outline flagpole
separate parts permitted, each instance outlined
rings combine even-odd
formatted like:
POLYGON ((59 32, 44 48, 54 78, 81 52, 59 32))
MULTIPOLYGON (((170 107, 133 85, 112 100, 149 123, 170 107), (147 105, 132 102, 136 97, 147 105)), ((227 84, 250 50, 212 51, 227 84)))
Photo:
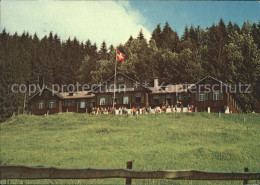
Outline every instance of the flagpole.
MULTIPOLYGON (((114 74, 113 109, 114 109, 114 104, 115 104, 115 88, 116 88, 116 65, 117 65, 117 53, 116 53, 115 57, 116 56, 116 60, 115 60, 115 74, 114 74)), ((117 51, 116 51, 117 52, 117 51)))

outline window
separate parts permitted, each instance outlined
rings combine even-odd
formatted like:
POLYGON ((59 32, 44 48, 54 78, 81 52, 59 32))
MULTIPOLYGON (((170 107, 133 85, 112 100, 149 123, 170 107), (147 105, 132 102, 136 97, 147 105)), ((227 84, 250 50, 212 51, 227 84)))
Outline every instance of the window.
POLYGON ((141 97, 141 93, 136 93, 136 97, 141 97))
POLYGON ((38 109, 44 109, 45 107, 45 102, 43 101, 39 101, 38 105, 38 109))
POLYGON ((100 105, 105 105, 105 99, 106 98, 102 97, 100 99, 100 105))
POLYGON ((199 101, 205 101, 205 93, 199 93, 199 101))
POLYGON ((118 83, 117 88, 118 86, 119 91, 124 91, 122 90, 126 89, 126 87, 124 83, 118 83))
POLYGON ((188 100, 190 98, 190 94, 188 93, 184 93, 182 97, 182 100, 188 100))
POLYGON ((90 102, 90 108, 94 107, 95 105, 95 103, 94 102, 90 102))
POLYGON ((213 100, 220 100, 220 93, 218 92, 213 92, 213 100))
POLYGON ((167 105, 171 105, 171 98, 166 98, 166 100, 165 104, 167 105))
POLYGON ((123 104, 129 104, 129 97, 128 96, 124 96, 123 99, 123 104))
POLYGON ((182 101, 183 99, 183 94, 178 94, 178 101, 182 101))
POLYGON ((85 100, 81 100, 80 103, 80 108, 86 108, 86 104, 85 100))
POLYGON ((65 100, 63 103, 63 106, 72 106, 72 101, 65 100))
POLYGON ((135 103, 139 104, 140 102, 141 104, 141 93, 136 93, 135 96, 135 103))
POLYGON ((54 100, 50 100, 49 103, 49 108, 56 108, 56 101, 54 100))
POLYGON ((113 99, 114 99, 114 101, 117 105, 117 97, 115 97, 115 100, 113 96, 112 98, 112 105, 113 103, 113 99))
POLYGON ((123 76, 119 76, 118 78, 117 76, 117 81, 119 82, 123 82, 123 76))
POLYGON ((136 93, 135 97, 136 95, 135 102, 135 103, 140 104, 141 102, 141 93, 136 93))
POLYGON ((159 95, 153 95, 153 101, 154 105, 159 105, 159 95))
POLYGON ((167 94, 169 95, 166 95, 165 104, 167 105, 171 105, 171 95, 167 94))

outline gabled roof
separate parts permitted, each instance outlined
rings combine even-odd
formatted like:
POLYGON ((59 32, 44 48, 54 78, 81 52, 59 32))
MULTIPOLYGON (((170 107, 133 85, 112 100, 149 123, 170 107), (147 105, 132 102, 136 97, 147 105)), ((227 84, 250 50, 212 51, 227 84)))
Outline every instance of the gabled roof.
POLYGON ((211 79, 220 83, 227 87, 232 88, 230 86, 219 80, 218 80, 215 78, 209 75, 205 77, 198 82, 194 84, 196 85, 200 83, 206 79, 211 79))
MULTIPOLYGON (((132 81, 138 85, 144 88, 150 92, 151 92, 151 89, 147 87, 144 86, 144 85, 128 76, 119 71, 119 72, 116 73, 116 75, 120 74, 121 75, 132 81)), ((102 83, 97 87, 92 90, 94 91, 102 86, 109 81, 114 78, 115 74, 112 75, 112 76, 107 79, 107 80, 102 83)))
MULTIPOLYGON (((227 83, 221 82, 223 81, 217 80, 217 79, 213 77, 208 75, 208 76, 205 77, 195 84, 196 85, 200 83, 204 80, 209 78, 222 84, 226 87, 230 89, 231 89, 231 86, 226 84, 227 83)), ((246 112, 246 108, 244 106, 242 102, 235 93, 230 93, 231 96, 235 99, 236 99, 236 100, 239 104, 239 106, 244 110, 242 111, 246 112)))
POLYGON ((71 94, 67 92, 58 93, 62 96, 62 99, 73 99, 88 98, 92 98, 96 96, 90 91, 76 91, 78 92, 73 92, 73 96, 69 95, 71 94))
MULTIPOLYGON (((96 96, 90 91, 81 91, 73 92, 73 96, 71 96, 69 92, 61 92, 55 91, 49 88, 45 87, 44 90, 47 90, 61 99, 72 99, 87 98, 91 98, 96 96)), ((30 100, 41 92, 40 90, 39 92, 38 92, 29 98, 29 100, 30 100)))
POLYGON ((154 94, 159 94, 176 93, 180 93, 187 92, 189 88, 190 89, 193 85, 194 87, 194 84, 188 84, 184 83, 186 84, 181 84, 169 85, 163 86, 153 87, 149 87, 151 90, 153 95, 154 94))
POLYGON ((43 90, 47 90, 51 92, 53 94, 59 97, 59 98, 63 98, 62 97, 59 93, 59 92, 56 91, 47 87, 45 87, 42 91, 39 91, 28 99, 30 100, 40 93, 44 91, 43 90))

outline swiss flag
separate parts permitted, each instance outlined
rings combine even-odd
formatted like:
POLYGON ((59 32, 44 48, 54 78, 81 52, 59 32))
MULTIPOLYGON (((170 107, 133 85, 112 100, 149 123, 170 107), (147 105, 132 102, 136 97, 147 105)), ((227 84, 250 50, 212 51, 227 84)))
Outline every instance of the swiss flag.
POLYGON ((125 60, 125 55, 118 50, 116 50, 116 60, 119 61, 124 62, 125 60))

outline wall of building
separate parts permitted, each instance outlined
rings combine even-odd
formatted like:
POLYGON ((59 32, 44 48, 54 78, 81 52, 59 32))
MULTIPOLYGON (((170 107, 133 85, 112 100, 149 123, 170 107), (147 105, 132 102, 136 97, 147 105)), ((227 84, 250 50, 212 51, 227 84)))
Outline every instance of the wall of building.
MULTIPOLYGON (((129 108, 134 107, 138 107, 138 106, 142 107, 146 106, 145 96, 146 92, 142 90, 138 90, 138 91, 127 92, 123 93, 124 92, 119 93, 116 93, 115 98, 116 96, 117 101, 116 106, 117 108, 121 107, 125 107, 129 108), (137 103, 136 100, 136 93, 138 93, 141 95, 140 98, 140 103, 137 103), (124 104, 123 99, 126 96, 128 96, 128 104, 124 104)), ((113 93, 100 93, 96 95, 97 102, 97 106, 100 107, 112 107, 113 105, 113 93), (103 105, 99 104, 101 103, 100 100, 101 98, 105 98, 105 104, 103 105)))
POLYGON ((95 98, 83 98, 79 99, 67 99, 62 101, 62 112, 69 112, 84 113, 88 112, 88 114, 91 110, 91 108, 96 106, 95 98), (81 108, 80 104, 83 99, 85 103, 85 107, 83 107, 81 108))
POLYGON ((41 115, 47 114, 47 113, 51 114, 58 113, 62 111, 61 106, 61 99, 55 95, 52 96, 52 93, 49 91, 45 90, 41 95, 36 95, 30 102, 30 107, 32 114, 41 115), (56 104, 55 108, 49 108, 49 104, 50 100, 55 100, 56 104), (45 105, 43 109, 39 109, 39 102, 42 101, 46 104, 45 105))

